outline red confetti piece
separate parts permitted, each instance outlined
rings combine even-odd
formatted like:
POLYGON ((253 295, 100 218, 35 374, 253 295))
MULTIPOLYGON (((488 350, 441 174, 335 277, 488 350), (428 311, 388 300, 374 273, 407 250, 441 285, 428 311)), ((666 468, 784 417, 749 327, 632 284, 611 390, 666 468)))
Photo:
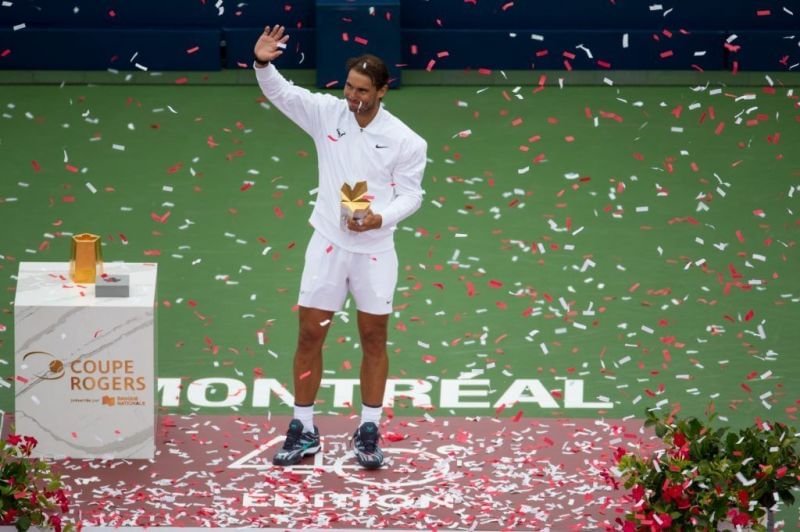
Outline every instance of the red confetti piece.
POLYGON ((200 50, 199 46, 194 46, 194 47, 187 49, 186 52, 188 54, 193 54, 200 50))
POLYGON ((67 203, 74 203, 75 201, 75 197, 70 195, 68 195, 62 197, 62 202, 67 203))
POLYGON ((720 135, 724 129, 725 125, 725 123, 724 122, 720 122, 717 127, 716 126, 715 133, 716 135, 720 135))
POLYGON ((183 163, 177 163, 177 164, 169 168, 167 171, 168 174, 173 174, 180 170, 183 166, 183 163))
POLYGON ((753 310, 749 310, 746 314, 744 319, 746 322, 751 320, 754 316, 754 312, 753 310))
POLYGON ((492 71, 491 69, 483 68, 479 68, 477 72, 481 75, 491 75, 492 71))
POLYGON ((418 53, 418 47, 415 43, 410 46, 410 50, 412 55, 417 55, 418 53))
POLYGON ((467 284, 467 295, 472 298, 475 294, 475 290, 474 283, 470 281, 467 281, 466 286, 467 284))
POLYGON ((326 249, 326 253, 330 254, 333 249, 333 245, 329 245, 326 249))
POLYGON ((147 256, 159 256, 161 255, 161 251, 157 249, 147 249, 149 250, 144 250, 144 255, 147 256))
POLYGON ((368 40, 362 37, 358 36, 357 35, 354 39, 355 42, 362 45, 366 45, 368 44, 368 40))
POLYGON ((756 12, 757 16, 770 16, 771 14, 771 10, 769 9, 766 9, 762 10, 757 10, 756 12))
POLYGON ((299 379, 302 380, 310 376, 311 375, 311 371, 310 370, 303 373, 299 376, 299 379))
POLYGON ((495 288, 499 288, 503 286, 503 284, 501 281, 497 280, 490 280, 488 283, 490 287, 495 288))
POLYGON ((171 211, 167 211, 164 215, 160 216, 153 212, 151 212, 151 218, 156 222, 164 224, 167 220, 171 214, 171 211))
POLYGON ((188 78, 186 77, 179 77, 181 78, 177 78, 174 83, 177 84, 185 84, 188 82, 188 78))
POLYGON ((0 57, 6 57, 11 54, 11 50, 9 49, 5 49, 1 54, 0 52, 0 57))
POLYGON ((240 191, 244 192, 245 191, 253 187, 252 183, 248 182, 246 183, 245 183, 240 187, 240 191))
POLYGON ((402 441, 406 439, 406 436, 398 433, 391 432, 387 432, 385 438, 391 442, 397 442, 402 441))
POLYGON ((670 57, 674 55, 672 50, 668 50, 660 53, 660 58, 664 59, 670 57))
POLYGON ((349 40, 349 36, 347 32, 343 32, 345 33, 342 33, 342 39, 344 42, 348 42, 349 40))
POLYGON ((502 11, 505 11, 513 7, 514 3, 513 1, 509 2, 508 2, 501 7, 502 11))
POLYGON ((35 172, 39 172, 41 169, 40 165, 36 160, 32 160, 31 162, 35 172))
POLYGON ((436 62, 435 60, 431 59, 428 63, 426 67, 426 71, 431 72, 436 62))
POLYGON ((430 364, 431 363, 435 363, 437 359, 437 357, 433 355, 427 354, 422 356, 422 360, 426 363, 430 364))
POLYGON ((284 214, 280 207, 276 206, 275 208, 274 206, 274 213, 278 218, 282 219, 284 218, 284 214))
POLYGON ((513 422, 519 422, 523 415, 523 411, 521 410, 519 410, 512 419, 513 422))
POLYGON ((65 167, 67 171, 74 173, 78 173, 78 168, 72 165, 68 164, 66 164, 65 167))
POLYGON ((28 379, 22 376, 18 375, 14 378, 18 381, 24 384, 28 382, 28 379))

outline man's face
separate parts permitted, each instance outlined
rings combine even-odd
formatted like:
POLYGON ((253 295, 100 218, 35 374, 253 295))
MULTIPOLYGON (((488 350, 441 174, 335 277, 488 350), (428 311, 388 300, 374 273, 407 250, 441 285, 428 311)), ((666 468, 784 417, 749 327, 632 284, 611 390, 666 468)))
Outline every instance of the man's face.
POLYGON ((356 114, 368 114, 379 105, 379 101, 386 93, 388 88, 387 86, 377 89, 369 76, 358 72, 352 68, 349 73, 345 84, 344 93, 345 99, 347 100, 350 111, 356 114))

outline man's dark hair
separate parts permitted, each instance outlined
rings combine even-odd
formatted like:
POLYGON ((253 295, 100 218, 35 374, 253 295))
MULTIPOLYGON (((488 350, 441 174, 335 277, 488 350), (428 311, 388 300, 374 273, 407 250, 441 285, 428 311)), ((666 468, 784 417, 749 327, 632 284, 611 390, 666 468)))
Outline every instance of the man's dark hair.
POLYGON ((387 67, 383 61, 378 57, 370 54, 365 54, 358 57, 352 58, 347 61, 347 69, 348 73, 354 69, 359 73, 365 75, 371 79, 376 89, 380 89, 389 83, 389 72, 387 67))

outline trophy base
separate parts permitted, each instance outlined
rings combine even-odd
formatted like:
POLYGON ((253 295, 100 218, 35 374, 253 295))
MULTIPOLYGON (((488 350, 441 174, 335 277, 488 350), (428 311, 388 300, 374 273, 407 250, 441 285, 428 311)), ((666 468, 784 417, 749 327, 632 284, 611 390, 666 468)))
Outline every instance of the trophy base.
POLYGON ((104 276, 96 276, 95 297, 129 297, 130 293, 130 288, 129 275, 108 275, 104 276))

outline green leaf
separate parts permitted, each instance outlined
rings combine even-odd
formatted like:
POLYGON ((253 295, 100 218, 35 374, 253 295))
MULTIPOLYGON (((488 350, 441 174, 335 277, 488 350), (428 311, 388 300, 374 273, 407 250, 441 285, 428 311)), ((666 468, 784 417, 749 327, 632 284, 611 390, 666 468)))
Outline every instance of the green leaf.
POLYGON ((23 532, 27 531, 31 527, 31 522, 29 517, 25 515, 20 515, 17 520, 15 525, 18 531, 23 532))

